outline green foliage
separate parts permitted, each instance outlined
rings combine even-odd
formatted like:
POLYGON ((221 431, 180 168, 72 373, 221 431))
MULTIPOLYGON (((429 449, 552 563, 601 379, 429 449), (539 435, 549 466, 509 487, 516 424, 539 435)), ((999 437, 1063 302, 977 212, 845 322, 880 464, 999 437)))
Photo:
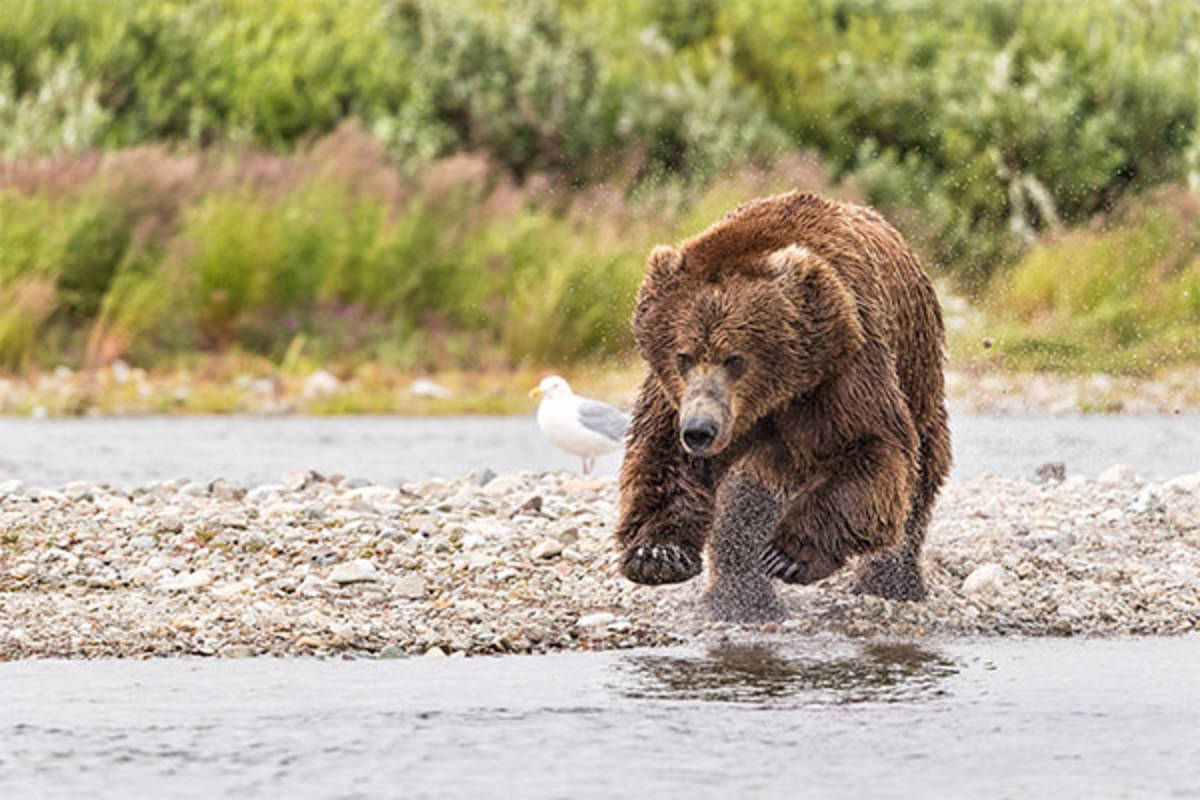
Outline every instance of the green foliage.
POLYGON ((180 349, 241 347, 280 358, 303 334, 314 356, 360 349, 396 363, 457 363, 612 354, 630 346, 620 301, 632 292, 643 245, 700 227, 743 198, 728 175, 807 148, 897 224, 933 267, 1016 318, 1013 332, 1045 323, 1059 333, 1025 345, 1025 364, 1064 364, 1085 335, 1122 349, 1153 338, 1174 343, 1164 359, 1189 349, 1179 322, 1199 304, 1196 266, 1149 270, 1166 229, 1191 241, 1171 220, 1129 219, 1100 236, 1081 229, 1164 183, 1200 183, 1200 6, 1187 0, 1096 0, 1092 2, 887 0, 326 0, 4 0, 0 21, 0 156, 21 165, 36 157, 104 148, 114 160, 98 174, 24 183, 20 169, 0 197, 0 365, 19 366, 52 351, 102 361, 121 353, 148 360, 180 349), (622 238, 572 214, 574 191, 609 186, 653 219, 622 238), (325 159, 312 144, 350 123, 372 133, 365 157, 342 149, 325 159), (481 154, 501 170, 430 180, 463 152, 481 154), (496 199, 511 180, 518 205, 498 212, 496 199), (276 163, 262 153, 295 154, 276 163))
POLYGON ((1121 216, 1102 232, 1073 231, 1031 252, 1003 279, 993 284, 982 299, 987 321, 974 335, 986 334, 996 339, 994 354, 1010 367, 1073 371, 1151 372, 1164 364, 1200 359, 1200 230, 1196 205, 1178 193, 1155 196, 1152 203, 1121 216))
POLYGON ((285 363, 300 359, 372 357, 410 367, 489 366, 599 358, 625 353, 631 345, 627 321, 652 228, 628 224, 625 205, 618 206, 619 219, 586 220, 569 209, 543 207, 481 159, 457 158, 435 164, 417 179, 401 179, 371 137, 348 129, 291 158, 211 153, 205 160, 148 150, 104 166, 65 158, 0 191, 0 366, 19 370, 33 362, 104 363, 119 356, 146 365, 184 352, 243 350, 285 363))

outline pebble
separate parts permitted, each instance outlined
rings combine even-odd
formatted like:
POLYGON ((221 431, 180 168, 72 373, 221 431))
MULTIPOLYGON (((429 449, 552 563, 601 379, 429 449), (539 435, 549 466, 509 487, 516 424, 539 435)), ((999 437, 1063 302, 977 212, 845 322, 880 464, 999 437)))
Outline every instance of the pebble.
POLYGON ((997 592, 1003 585, 1006 579, 1006 573, 1003 567, 997 563, 990 563, 978 567, 968 575, 961 585, 961 591, 965 594, 988 594, 997 592))
POLYGON ((1102 486, 1119 486, 1136 482, 1137 477, 1133 470, 1129 466, 1122 464, 1114 464, 1103 471, 1096 477, 1096 483, 1102 486))
POLYGON ((215 576, 208 570, 202 569, 194 572, 175 575, 160 581, 159 588, 164 591, 193 591, 207 586, 213 582, 215 576))
POLYGON ((564 551, 564 546, 562 542, 552 539, 544 539, 536 545, 530 550, 530 556, 534 561, 549 559, 559 556, 564 551))
POLYGON ((1130 514, 1139 515, 1152 515, 1165 513, 1166 507, 1157 493, 1151 487, 1146 487, 1137 493, 1126 509, 1130 514))
POLYGON ((616 621, 616 616, 608 612, 599 612, 582 616, 576 621, 576 626, 582 628, 605 626, 616 621))
POLYGON ((380 575, 374 564, 368 559, 357 559, 352 561, 341 563, 335 566, 331 572, 329 579, 335 583, 343 585, 361 582, 372 582, 380 580, 380 575))
POLYGON ((391 589, 393 594, 404 598, 417 599, 425 597, 427 590, 427 583, 424 578, 419 575, 413 574, 407 574, 396 579, 392 584, 391 589))

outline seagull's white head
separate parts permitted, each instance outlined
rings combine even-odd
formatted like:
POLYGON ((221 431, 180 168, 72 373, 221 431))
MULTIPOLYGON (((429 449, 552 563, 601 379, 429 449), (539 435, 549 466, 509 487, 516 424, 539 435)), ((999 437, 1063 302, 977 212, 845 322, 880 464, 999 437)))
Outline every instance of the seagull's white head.
POLYGON ((565 397, 571 395, 572 391, 568 383, 560 376, 555 375, 544 378, 537 387, 530 391, 530 396, 536 399, 544 397, 551 399, 559 397, 565 397))

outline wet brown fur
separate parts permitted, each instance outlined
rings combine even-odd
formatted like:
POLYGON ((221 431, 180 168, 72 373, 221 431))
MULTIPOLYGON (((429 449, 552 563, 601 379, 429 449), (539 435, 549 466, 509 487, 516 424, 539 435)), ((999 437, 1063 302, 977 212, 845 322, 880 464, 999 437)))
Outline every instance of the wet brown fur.
POLYGON ((749 202, 678 248, 658 247, 650 254, 634 317, 634 333, 649 368, 634 413, 621 479, 621 513, 616 536, 625 549, 624 572, 631 579, 653 584, 688 579, 699 570, 699 555, 708 544, 721 572, 723 532, 712 530, 714 518, 727 519, 724 525, 755 524, 714 507, 720 486, 731 480, 765 489, 778 505, 775 514, 757 512, 772 528, 761 533, 766 561, 787 566, 789 582, 810 582, 828 576, 854 555, 871 554, 859 568, 858 589, 898 599, 920 599, 924 593, 918 557, 935 498, 952 461, 943 390, 944 333, 940 309, 930 281, 897 232, 873 210, 805 194, 790 193, 749 202), (680 406, 694 401, 703 382, 706 402, 725 409, 719 452, 705 458, 687 453, 680 441, 680 406), (744 360, 740 370, 731 370, 726 362, 734 354, 744 360))

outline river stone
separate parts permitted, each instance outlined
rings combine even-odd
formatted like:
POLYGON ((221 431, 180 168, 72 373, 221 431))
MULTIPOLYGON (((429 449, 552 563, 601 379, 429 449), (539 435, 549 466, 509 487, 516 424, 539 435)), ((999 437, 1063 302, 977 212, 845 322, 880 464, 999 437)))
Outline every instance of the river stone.
POLYGON ((372 582, 380 580, 380 575, 375 566, 369 559, 356 559, 356 560, 339 564, 334 567, 329 578, 335 583, 343 585, 361 582, 372 582))
POLYGON ((140 535, 132 538, 129 543, 133 548, 144 550, 149 550, 154 548, 157 543, 154 537, 147 535, 140 535))
POLYGON ((395 580, 392 585, 392 593, 402 597, 414 599, 422 598, 426 595, 427 589, 426 581, 422 576, 410 573, 402 576, 395 580))
POLYGON ((992 594, 999 590, 1006 579, 1006 571, 999 563, 988 563, 977 568, 964 580, 961 586, 962 594, 992 594))
POLYGON ((1064 462, 1048 462, 1041 465, 1034 470, 1034 480, 1038 483, 1060 483, 1064 481, 1066 477, 1066 470, 1064 462))
POLYGON ((23 494, 25 490, 25 486, 23 482, 19 480, 11 480, 0 483, 0 497, 23 494))
POLYGON ((255 651, 252 646, 245 644, 230 644, 221 648, 218 652, 219 656, 225 658, 239 659, 244 658, 250 658, 255 655, 255 651))
POLYGON ((530 551, 530 557, 534 560, 539 560, 550 559, 556 557, 562 553, 564 546, 562 542, 552 539, 545 539, 533 547, 530 551))
POLYGON ((89 482, 75 481, 67 484, 62 488, 62 492, 70 501, 78 501, 92 499, 98 491, 97 487, 89 482))
POLYGON ((1130 514, 1139 515, 1151 515, 1165 513, 1166 508, 1159 495, 1147 486, 1135 496, 1126 509, 1130 514))
POLYGON ((1097 476, 1096 483, 1107 486, 1118 486, 1135 482, 1137 481, 1137 477, 1133 470, 1128 465, 1120 464, 1115 464, 1106 469, 1097 476))
POLYGON ((202 588, 212 583, 214 578, 213 574, 209 570, 202 569, 191 573, 184 573, 167 578, 160 582, 159 589, 165 591, 190 591, 202 588))
POLYGON ((526 484, 526 479, 517 474, 506 474, 493 479, 480 489, 481 493, 488 496, 495 497, 506 496, 516 492, 523 488, 526 484))
POLYGON ((616 616, 608 612, 598 612, 582 616, 576 621, 576 626, 582 628, 605 626, 616 621, 616 616))
MULTIPOLYGON (((1194 493, 1200 491, 1200 472, 1178 476, 1168 481, 1165 485, 1168 489, 1194 493)), ((0 495, 4 494, 2 486, 0 487, 0 495)))
POLYGON ((405 651, 400 647, 394 644, 389 644, 382 648, 379 652, 377 657, 380 659, 400 659, 405 657, 406 655, 405 651))

